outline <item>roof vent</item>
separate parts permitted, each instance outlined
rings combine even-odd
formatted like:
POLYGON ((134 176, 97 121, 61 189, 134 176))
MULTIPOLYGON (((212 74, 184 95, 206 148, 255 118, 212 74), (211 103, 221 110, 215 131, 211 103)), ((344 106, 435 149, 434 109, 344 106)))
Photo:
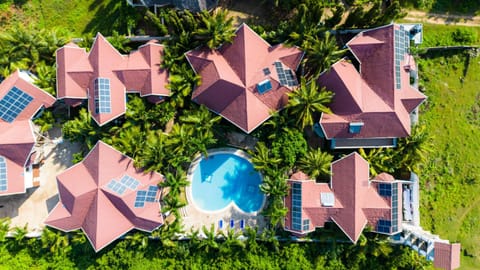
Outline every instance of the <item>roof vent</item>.
POLYGON ((320 195, 321 202, 322 206, 331 207, 335 206, 334 205, 334 193, 330 192, 321 192, 320 195))
POLYGON ((257 85, 257 89, 260 94, 263 94, 267 92, 272 89, 272 85, 270 80, 268 79, 267 79, 263 81, 258 83, 257 85))
POLYGON ((363 122, 350 122, 349 127, 349 133, 356 134, 360 133, 361 130, 364 124, 363 122))

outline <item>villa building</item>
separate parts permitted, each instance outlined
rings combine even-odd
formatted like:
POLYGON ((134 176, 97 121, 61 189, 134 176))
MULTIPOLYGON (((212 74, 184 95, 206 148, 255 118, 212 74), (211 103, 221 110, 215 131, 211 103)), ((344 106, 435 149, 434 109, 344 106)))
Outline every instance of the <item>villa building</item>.
POLYGON ((26 189, 34 186, 34 178, 32 164, 34 157, 34 147, 36 140, 32 118, 39 115, 44 107, 49 107, 53 105, 56 99, 46 92, 32 84, 33 80, 26 72, 16 71, 1 82, 0 87, 0 196, 22 193, 25 193, 26 189))
POLYGON ((295 72, 303 57, 304 53, 295 47, 287 47, 281 44, 275 46, 271 46, 250 28, 246 24, 242 24, 236 31, 236 35, 231 44, 224 44, 217 49, 212 50, 204 48, 200 48, 187 52, 186 56, 191 66, 202 79, 202 83, 193 91, 192 98, 194 102, 204 105, 212 111, 218 114, 245 132, 250 133, 270 117, 272 112, 283 109, 288 101, 287 93, 295 90, 298 84, 295 72))
POLYGON ((144 173, 133 166, 134 161, 100 140, 88 154, 83 161, 69 168, 57 176, 57 183, 60 197, 60 201, 51 212, 44 223, 49 226, 67 232, 82 229, 93 247, 97 252, 134 228, 140 230, 150 232, 163 224, 163 217, 160 211, 159 197, 160 193, 158 185, 163 180, 163 176, 157 173, 144 173))
POLYGON ((148 7, 155 7, 155 8, 159 7, 172 6, 178 9, 187 9, 193 12, 199 12, 205 10, 210 10, 216 7, 218 3, 218 0, 127 0, 127 3, 133 6, 148 7))
POLYGON ((165 87, 168 79, 167 71, 159 67, 163 52, 163 46, 153 41, 147 43, 128 55, 121 55, 99 32, 89 52, 73 43, 68 44, 57 50, 56 54, 57 72, 57 99, 64 100, 68 104, 74 106, 81 104, 83 100, 88 100, 88 108, 94 120, 101 126, 124 114, 126 110, 126 93, 140 93, 140 97, 146 96, 150 102, 156 103, 161 102, 164 97, 170 95, 170 91, 165 87))
POLYGON ((346 148, 395 147, 397 138, 408 137, 411 132, 411 118, 415 114, 418 107, 427 97, 417 90, 418 71, 414 58, 409 53, 410 40, 421 41, 418 37, 418 28, 410 28, 415 30, 414 37, 401 25, 393 24, 361 32, 348 42, 347 46, 353 57, 343 59, 334 64, 329 70, 322 73, 318 79, 318 84, 335 93, 331 106, 332 114, 322 114, 319 124, 321 128, 316 131, 330 141, 331 148, 346 148))
POLYGON ((297 235, 301 236, 313 231, 318 227, 324 227, 325 222, 334 222, 352 242, 356 243, 365 227, 369 225, 374 232, 390 235, 401 232, 402 212, 402 188, 401 183, 388 174, 383 173, 369 181, 369 164, 358 153, 354 152, 332 163, 331 168, 332 175, 330 183, 317 183, 308 176, 301 172, 294 173, 288 181, 290 188, 289 192, 285 199, 285 204, 288 210, 285 220, 285 229, 297 235))

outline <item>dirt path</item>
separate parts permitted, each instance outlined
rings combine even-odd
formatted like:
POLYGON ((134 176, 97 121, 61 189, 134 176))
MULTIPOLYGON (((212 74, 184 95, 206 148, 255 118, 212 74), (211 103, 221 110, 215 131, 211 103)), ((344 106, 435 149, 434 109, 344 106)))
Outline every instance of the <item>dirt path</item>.
POLYGON ((480 16, 458 15, 445 14, 429 13, 421 11, 412 10, 408 11, 407 16, 401 20, 416 22, 421 22, 435 24, 453 25, 470 26, 480 26, 480 16))

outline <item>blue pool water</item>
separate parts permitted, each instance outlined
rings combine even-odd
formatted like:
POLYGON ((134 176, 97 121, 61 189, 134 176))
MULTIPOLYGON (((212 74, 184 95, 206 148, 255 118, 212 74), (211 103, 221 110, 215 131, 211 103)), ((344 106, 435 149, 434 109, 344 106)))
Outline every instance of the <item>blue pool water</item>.
POLYGON ((260 191, 259 186, 262 180, 260 175, 253 167, 251 163, 247 160, 234 154, 226 153, 211 153, 208 157, 202 159, 193 172, 191 187, 192 198, 196 206, 206 211, 214 211, 223 209, 233 202, 243 211, 249 213, 258 211, 262 206, 264 199, 264 194, 260 191))

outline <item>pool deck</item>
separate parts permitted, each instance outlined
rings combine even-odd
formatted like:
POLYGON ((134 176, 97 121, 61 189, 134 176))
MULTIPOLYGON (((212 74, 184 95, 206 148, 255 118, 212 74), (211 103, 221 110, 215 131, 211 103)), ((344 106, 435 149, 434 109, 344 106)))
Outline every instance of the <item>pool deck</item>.
MULTIPOLYGON (((196 207, 193 201, 191 190, 191 186, 186 188, 186 194, 188 205, 182 208, 180 212, 182 215, 185 231, 194 230, 201 230, 204 226, 209 229, 212 223, 217 231, 227 231, 230 227, 230 222, 232 218, 234 221, 233 229, 241 231, 240 224, 241 219, 245 221, 245 227, 258 227, 260 232, 265 227, 266 223, 265 218, 257 212, 251 213, 247 213, 240 210, 233 202, 228 206, 221 210, 217 211, 205 211, 196 207), (223 219, 223 228, 219 228, 219 221, 223 219)), ((241 150, 233 148, 217 148, 208 151, 208 154, 227 153, 234 154, 250 161, 250 157, 248 154, 241 150)), ((198 154, 192 162, 187 174, 187 179, 191 181, 195 169, 200 162, 203 156, 202 154, 198 154)), ((264 199, 261 209, 265 206, 266 198, 264 199)))

